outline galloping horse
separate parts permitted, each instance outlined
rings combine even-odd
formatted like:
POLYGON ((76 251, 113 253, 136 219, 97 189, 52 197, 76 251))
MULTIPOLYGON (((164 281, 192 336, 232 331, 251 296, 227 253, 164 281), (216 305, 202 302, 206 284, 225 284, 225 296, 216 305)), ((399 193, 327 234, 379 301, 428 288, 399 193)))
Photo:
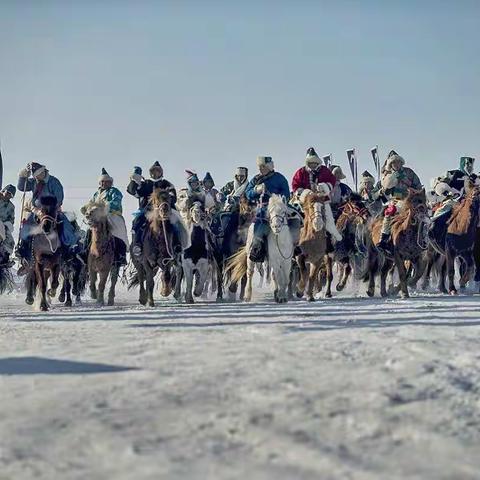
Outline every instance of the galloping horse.
POLYGON ((314 301, 314 286, 325 256, 327 242, 322 205, 324 198, 318 194, 313 192, 306 193, 304 192, 301 199, 301 204, 304 214, 304 224, 301 231, 299 245, 301 252, 297 257, 297 263, 299 267, 300 277, 296 287, 297 293, 297 297, 302 297, 306 293, 307 301, 314 301))
POLYGON ((34 296, 37 286, 41 296, 40 309, 46 312, 49 308, 47 298, 47 287, 50 276, 51 278, 51 287, 48 291, 48 297, 54 297, 59 284, 59 280, 61 259, 61 246, 59 236, 57 230, 57 217, 58 211, 56 198, 51 196, 46 196, 41 198, 41 206, 35 211, 38 227, 31 230, 32 241, 33 269, 29 270, 25 279, 27 290, 26 303, 30 305, 34 303, 34 296))
MULTIPOLYGON (((288 289, 294 249, 293 241, 288 224, 288 207, 285 203, 280 195, 273 194, 270 198, 268 203, 266 219, 269 223, 270 231, 267 238, 268 246, 268 252, 267 257, 269 265, 272 270, 272 276, 274 287, 274 298, 277 303, 284 303, 288 301, 288 289)), ((239 282, 247 273, 247 283, 245 297, 245 301, 250 301, 252 296, 252 281, 256 263, 249 259, 249 255, 254 236, 254 224, 251 224, 248 231, 246 246, 242 248, 227 261, 227 269, 233 282, 239 282)))
POLYGON ((171 293, 174 286, 175 290, 174 297, 180 299, 181 273, 180 252, 176 250, 174 241, 175 233, 173 225, 170 221, 171 207, 170 201, 171 197, 167 190, 155 189, 150 196, 149 200, 150 208, 146 215, 148 223, 148 227, 143 242, 142 254, 139 260, 132 256, 134 264, 137 270, 140 292, 139 300, 142 305, 154 306, 153 294, 155 276, 160 268, 161 274, 161 296, 168 297, 171 293))
MULTIPOLYGON (((391 235, 393 246, 393 252, 383 252, 384 260, 381 270, 381 293, 383 297, 388 296, 386 285, 386 278, 394 264, 397 269, 400 281, 399 289, 403 298, 409 297, 407 278, 407 270, 405 262, 410 262, 414 270, 414 275, 408 283, 415 285, 422 275, 425 267, 424 254, 427 246, 424 242, 423 228, 428 219, 428 212, 425 191, 410 189, 408 195, 404 202, 401 210, 392 221, 391 235)), ((381 236, 382 218, 379 218, 372 223, 372 238, 374 245, 378 245, 381 236)))
POLYGON ((90 294, 92 299, 96 299, 98 305, 104 305, 104 296, 107 281, 110 275, 110 286, 107 305, 114 305, 115 289, 119 273, 119 266, 115 261, 115 242, 110 230, 108 219, 109 206, 102 200, 91 201, 81 209, 91 230, 91 242, 88 253, 88 262, 87 260, 90 284, 90 294), (97 276, 99 280, 97 288, 97 276))

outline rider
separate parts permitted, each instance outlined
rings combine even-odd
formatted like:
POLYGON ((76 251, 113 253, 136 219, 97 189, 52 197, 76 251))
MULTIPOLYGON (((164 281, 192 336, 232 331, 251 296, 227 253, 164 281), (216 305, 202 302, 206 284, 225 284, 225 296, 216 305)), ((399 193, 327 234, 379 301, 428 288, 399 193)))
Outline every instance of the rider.
POLYGON ((220 201, 219 201, 221 197, 219 191, 215 188, 215 184, 213 178, 210 173, 211 172, 206 172, 205 176, 201 184, 203 188, 205 195, 205 200, 206 204, 212 204, 215 208, 213 209, 217 210, 220 206, 220 201))
MULTIPOLYGON (((133 242, 132 253, 136 256, 141 256, 143 241, 147 223, 145 214, 149 207, 149 198, 155 189, 160 189, 165 190, 169 193, 171 210, 170 217, 170 224, 175 225, 181 223, 179 215, 175 209, 177 194, 174 185, 163 177, 163 169, 157 160, 149 169, 151 179, 144 179, 142 176, 142 169, 136 166, 130 178, 130 182, 127 188, 127 192, 136 197, 139 201, 139 209, 136 213, 132 224, 133 236, 133 242)), ((177 237, 173 240, 180 243, 177 237)))
POLYGON ((248 200, 258 206, 254 224, 254 237, 251 248, 250 255, 250 259, 255 262, 263 262, 266 255, 266 238, 269 232, 269 227, 266 218, 266 210, 270 195, 275 194, 281 195, 288 201, 290 194, 288 182, 284 176, 274 170, 274 164, 271 157, 267 156, 257 156, 257 165, 259 169, 259 173, 252 178, 247 185, 245 193, 248 200))
POLYGON ((389 251, 391 247, 390 237, 392 221, 394 217, 402 207, 403 201, 407 198, 409 188, 418 190, 423 187, 417 175, 411 168, 405 167, 405 161, 398 153, 392 150, 389 154, 382 170, 382 176, 381 183, 383 192, 388 200, 388 206, 384 211, 384 215, 381 233, 381 240, 377 246, 382 249, 389 251))
POLYGON ((460 159, 459 169, 449 170, 443 178, 443 182, 447 183, 449 186, 457 191, 462 192, 465 186, 465 180, 473 177, 475 180, 476 176, 473 172, 475 159, 472 157, 466 156, 462 156, 460 159))
MULTIPOLYGON (((296 171, 292 180, 292 188, 293 192, 296 196, 300 196, 303 191, 307 189, 321 194, 330 199, 337 181, 336 178, 329 168, 321 164, 320 159, 312 146, 307 151, 305 165, 296 171)), ((331 209, 330 200, 324 202, 325 218, 326 222, 325 226, 327 231, 339 242, 342 238, 341 234, 337 230, 331 209)))
POLYGON ((376 215, 382 211, 384 201, 386 204, 386 199, 383 195, 381 190, 381 186, 368 171, 364 171, 361 175, 359 185, 358 192, 362 199, 366 204, 368 209, 372 215, 376 215))
MULTIPOLYGON (((64 199, 64 193, 62 184, 57 178, 50 174, 48 169, 43 165, 33 162, 20 171, 17 186, 18 190, 24 192, 32 191, 32 204, 33 210, 21 226, 20 231, 20 242, 17 247, 16 254, 23 264, 23 268, 19 268, 19 274, 23 274, 28 263, 31 259, 31 244, 32 230, 35 226, 35 210, 41 207, 43 197, 54 197, 56 200, 56 209, 60 210, 64 199)), ((77 240, 73 226, 62 212, 58 211, 57 223, 60 242, 63 247, 65 254, 74 249, 77 240)))
POLYGON ((10 262, 10 255, 14 249, 13 229, 15 218, 15 207, 11 200, 15 197, 16 189, 14 185, 6 185, 0 192, 0 220, 3 224, 5 236, 3 243, 4 247, 3 251, 0 251, 0 265, 5 265, 12 266, 13 262, 10 262))
POLYGON ((234 176, 234 180, 229 182, 221 189, 221 193, 226 197, 232 197, 238 199, 244 195, 248 184, 248 168, 244 167, 237 167, 234 176))
MULTIPOLYGON (((122 203, 123 195, 117 188, 113 186, 114 179, 110 176, 103 167, 99 179, 99 187, 90 200, 94 202, 101 200, 105 202, 109 207, 108 220, 111 229, 111 233, 115 240, 115 261, 120 265, 126 265, 126 253, 128 245, 127 231, 124 218, 122 215, 122 203)), ((86 247, 88 251, 91 240, 91 232, 90 228, 87 234, 86 247)), ((80 210, 83 212, 85 207, 80 210)))
POLYGON ((336 179, 336 183, 331 194, 331 200, 332 208, 335 218, 339 213, 339 207, 348 201, 352 193, 352 189, 345 183, 342 182, 346 177, 341 167, 337 165, 331 165, 330 169, 332 173, 336 179))

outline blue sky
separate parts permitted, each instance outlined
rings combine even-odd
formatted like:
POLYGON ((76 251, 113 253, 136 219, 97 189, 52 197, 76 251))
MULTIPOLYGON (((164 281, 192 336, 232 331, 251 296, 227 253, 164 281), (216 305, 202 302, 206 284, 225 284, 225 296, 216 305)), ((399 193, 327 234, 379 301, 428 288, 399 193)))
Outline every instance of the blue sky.
MULTIPOLYGON (((219 186, 228 180, 237 164, 255 168, 256 155, 273 155, 277 169, 289 177, 303 164, 306 148, 313 145, 320 154, 331 153, 346 170, 346 148, 357 147, 360 171, 373 168, 369 149, 378 143, 382 160, 393 147, 416 169, 424 182, 457 164, 460 154, 479 155, 480 70, 479 49, 480 1, 361 1, 221 2, 183 1, 169 2, 0 0, 0 136, 5 165, 5 181, 13 182, 20 167, 33 160, 46 164, 66 186, 67 206, 78 208, 95 190, 100 167, 105 166, 123 191, 134 164, 146 169, 157 159, 163 164, 166 176, 179 186, 184 184, 184 168, 194 169, 201 175, 209 169, 219 186)), ((127 200, 126 211, 133 209, 136 202, 127 200)))

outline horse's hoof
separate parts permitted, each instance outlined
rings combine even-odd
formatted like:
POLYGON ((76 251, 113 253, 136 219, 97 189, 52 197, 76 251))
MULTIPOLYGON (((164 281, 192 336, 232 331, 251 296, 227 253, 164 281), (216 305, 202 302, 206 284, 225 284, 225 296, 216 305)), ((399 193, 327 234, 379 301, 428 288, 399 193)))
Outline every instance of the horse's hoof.
POLYGON ((401 298, 404 299, 410 298, 410 295, 407 293, 403 293, 402 291, 401 296, 401 298))
POLYGON ((374 290, 372 289, 368 289, 367 292, 366 292, 369 297, 373 297, 374 295, 374 290))
POLYGON ((449 292, 450 295, 454 296, 458 294, 457 290, 455 289, 451 289, 449 292))
POLYGON ((193 298, 186 298, 185 301, 186 304, 193 304, 195 303, 193 298))
POLYGON ((61 293, 58 298, 58 300, 60 303, 64 303, 65 301, 65 294, 63 293, 61 293))
POLYGON ((297 291, 296 293, 296 297, 300 299, 301 298, 303 297, 303 292, 297 291))
POLYGON ((109 299, 107 303, 107 306, 114 306, 114 301, 113 299, 109 299))
POLYGON ((325 294, 325 298, 332 298, 332 296, 331 292, 326 292, 325 294))
POLYGON ((97 299, 97 302, 96 302, 98 306, 104 306, 104 301, 102 300, 97 299))
POLYGON ((97 300, 97 293, 95 291, 91 291, 90 294, 90 298, 93 300, 97 300))
POLYGON ((25 303, 28 305, 32 305, 34 302, 34 298, 32 297, 28 297, 25 299, 25 303))
POLYGON ((43 303, 40 307, 40 310, 46 312, 44 311, 48 311, 49 307, 48 309, 48 305, 44 304, 43 303))
POLYGON ((68 307, 72 307, 72 300, 68 300, 65 302, 65 306, 68 307))
POLYGON ((309 296, 307 299, 308 302, 315 302, 315 298, 313 296, 309 296))
POLYGON ((139 303, 144 306, 146 306, 147 302, 146 299, 139 299, 139 303))
POLYGON ((339 292, 344 290, 345 286, 346 285, 338 284, 336 286, 336 290, 339 292))
POLYGON ((381 296, 382 298, 386 298, 390 295, 387 294, 389 293, 385 291, 381 291, 381 296))

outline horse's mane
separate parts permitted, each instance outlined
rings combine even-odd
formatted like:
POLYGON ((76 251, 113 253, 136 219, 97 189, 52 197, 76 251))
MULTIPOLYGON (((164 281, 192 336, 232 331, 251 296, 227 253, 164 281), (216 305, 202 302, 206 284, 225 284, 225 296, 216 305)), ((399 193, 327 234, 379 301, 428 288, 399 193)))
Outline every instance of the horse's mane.
POLYGON ((359 194, 352 192, 349 200, 345 203, 341 209, 341 213, 337 220, 336 224, 338 232, 342 232, 345 228, 351 217, 353 216, 354 223, 365 223, 366 219, 369 215, 368 209, 366 207, 361 196, 359 194))
POLYGON ((314 204, 320 202, 323 198, 317 194, 312 192, 307 195, 304 200, 302 206, 305 213, 304 224, 301 230, 299 243, 301 244, 307 242, 311 240, 315 237, 316 233, 313 227, 313 223, 310 215, 309 214, 310 210, 312 209, 314 204))
POLYGON ((269 199, 268 208, 268 210, 270 210, 278 206, 278 207, 282 207, 283 210, 286 210, 286 205, 281 195, 276 194, 272 194, 269 199))
POLYGON ((472 210, 472 206, 476 193, 474 190, 470 190, 466 197, 460 202, 455 205, 452 211, 452 214, 448 223, 448 233, 457 235, 461 235, 466 234, 468 230, 471 223, 472 210))
POLYGON ((408 197, 406 198, 404 206, 401 212, 400 212, 394 217, 392 221, 391 232, 393 244, 396 245, 398 239, 401 233, 405 232, 411 225, 415 217, 415 208, 413 205, 413 199, 418 196, 425 194, 421 189, 420 191, 411 189, 409 193, 408 197))

